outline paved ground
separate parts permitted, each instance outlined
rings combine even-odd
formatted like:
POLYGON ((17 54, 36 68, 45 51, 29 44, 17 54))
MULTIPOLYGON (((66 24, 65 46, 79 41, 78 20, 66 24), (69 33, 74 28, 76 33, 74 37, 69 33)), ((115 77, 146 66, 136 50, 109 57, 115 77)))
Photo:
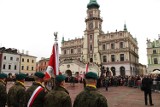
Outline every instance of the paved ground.
MULTIPOLYGON (((128 87, 122 86, 118 86, 120 87, 109 87, 109 90, 107 91, 106 92, 104 88, 97 89, 107 98, 109 107, 148 107, 144 105, 144 97, 143 93, 140 89, 128 87)), ((71 99, 72 97, 72 102, 73 102, 77 94, 82 90, 83 90, 83 84, 77 83, 74 87, 67 83, 65 87, 67 88, 70 93, 71 99)), ((158 93, 153 92, 152 94, 153 104, 154 102, 154 107, 160 107, 160 94, 158 93)), ((26 87, 28 87, 32 84, 30 83, 25 83, 26 87)), ((8 89, 12 84, 14 83, 8 83, 8 89)))

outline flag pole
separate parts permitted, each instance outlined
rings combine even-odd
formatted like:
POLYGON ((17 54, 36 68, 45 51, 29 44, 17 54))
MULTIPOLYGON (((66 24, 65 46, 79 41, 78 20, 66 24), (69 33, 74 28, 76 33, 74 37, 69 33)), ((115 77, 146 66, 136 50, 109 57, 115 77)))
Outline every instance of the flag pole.
MULTIPOLYGON (((55 83, 56 73, 53 72, 57 72, 57 71, 52 72, 53 74, 52 80, 53 80, 53 86, 52 86, 52 89, 54 89, 56 85, 56 83, 55 83)), ((56 45, 58 45, 57 41, 58 41, 57 36, 58 36, 58 32, 54 32, 53 36, 54 34, 55 40, 54 40, 56 45)), ((57 69, 55 69, 59 71, 59 58, 57 58, 58 59, 58 63, 56 64, 56 67, 57 69), (58 68, 57 67, 58 67, 58 68)), ((59 51, 57 57, 60 57, 58 56, 59 55, 59 51)), ((57 47, 57 46, 56 46, 57 47)))
POLYGON ((58 48, 58 44, 57 40, 58 42, 57 36, 58 32, 54 32, 53 34, 55 38, 54 39, 54 43, 52 49, 52 53, 49 60, 47 70, 46 68, 45 77, 45 81, 46 79, 45 85, 47 90, 52 90, 55 86, 55 78, 57 74, 58 76, 59 72, 59 53, 58 48))

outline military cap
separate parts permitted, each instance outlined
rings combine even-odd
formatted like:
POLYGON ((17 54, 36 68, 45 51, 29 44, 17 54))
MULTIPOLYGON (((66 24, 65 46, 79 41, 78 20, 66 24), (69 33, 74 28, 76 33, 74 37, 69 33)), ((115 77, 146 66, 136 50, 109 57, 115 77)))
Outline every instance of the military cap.
POLYGON ((39 78, 44 78, 45 74, 42 72, 35 72, 37 73, 33 74, 39 78))
POLYGON ((92 72, 87 72, 85 76, 86 79, 93 79, 97 80, 98 79, 98 75, 96 73, 92 72))
POLYGON ((3 78, 7 78, 7 74, 4 73, 0 73, 0 78, 3 79, 3 78))
POLYGON ((57 75, 55 79, 57 82, 61 82, 65 80, 66 77, 63 75, 57 75))
POLYGON ((18 73, 20 74, 16 74, 16 78, 17 80, 21 80, 25 79, 27 75, 23 73, 18 73))

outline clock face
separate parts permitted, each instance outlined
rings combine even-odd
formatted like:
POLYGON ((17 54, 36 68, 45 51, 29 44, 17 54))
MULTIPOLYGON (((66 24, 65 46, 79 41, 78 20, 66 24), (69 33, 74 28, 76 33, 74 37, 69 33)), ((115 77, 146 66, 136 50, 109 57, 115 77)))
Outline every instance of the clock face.
POLYGON ((93 29, 93 23, 90 23, 89 25, 89 29, 93 29))

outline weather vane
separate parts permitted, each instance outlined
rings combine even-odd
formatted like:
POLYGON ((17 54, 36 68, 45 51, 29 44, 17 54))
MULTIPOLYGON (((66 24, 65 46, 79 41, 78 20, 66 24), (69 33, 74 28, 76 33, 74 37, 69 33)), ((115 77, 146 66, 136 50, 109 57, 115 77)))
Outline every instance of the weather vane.
POLYGON ((58 32, 54 32, 55 40, 55 41, 59 41, 57 39, 57 36, 58 32))

